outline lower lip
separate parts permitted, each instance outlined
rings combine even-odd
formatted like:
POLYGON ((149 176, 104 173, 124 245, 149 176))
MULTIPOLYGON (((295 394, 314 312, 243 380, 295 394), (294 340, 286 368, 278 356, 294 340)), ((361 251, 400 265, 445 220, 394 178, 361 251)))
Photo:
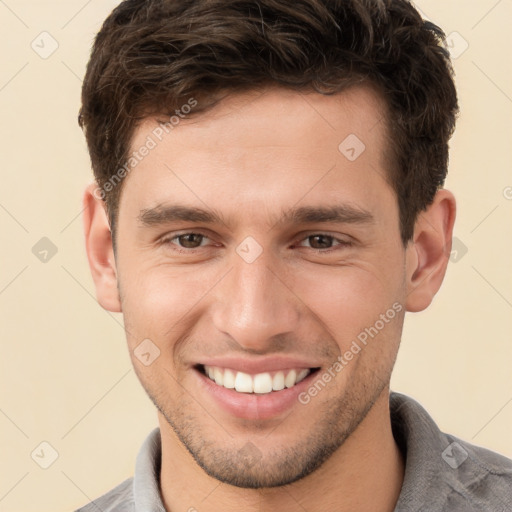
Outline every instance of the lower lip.
POLYGON ((274 391, 266 394, 246 393, 241 393, 234 390, 218 385, 199 370, 194 369, 194 372, 198 375, 201 387, 211 396, 214 402, 231 415, 240 418, 254 420, 261 420, 273 418, 286 412, 293 407, 294 404, 300 404, 298 396, 307 389, 311 381, 318 372, 311 373, 305 378, 297 384, 290 388, 286 388, 280 391, 274 391))

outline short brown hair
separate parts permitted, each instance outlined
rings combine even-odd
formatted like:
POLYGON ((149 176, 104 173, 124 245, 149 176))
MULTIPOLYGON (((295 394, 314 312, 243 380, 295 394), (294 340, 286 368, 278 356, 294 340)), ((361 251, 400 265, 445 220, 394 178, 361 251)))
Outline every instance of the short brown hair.
MULTIPOLYGON (((146 117, 171 113, 192 98, 214 98, 219 91, 235 92, 271 85, 302 91, 311 90, 325 94, 335 93, 359 83, 370 83, 379 89, 387 105, 390 148, 393 165, 389 165, 388 178, 397 194, 401 236, 404 246, 412 237, 417 215, 431 204, 437 189, 443 186, 447 172, 449 139, 454 129, 458 105, 449 55, 443 45, 444 33, 435 25, 424 20, 408 0, 223 0, 124 0, 106 19, 94 42, 83 85, 79 124, 84 128, 93 169, 99 187, 104 187, 126 161, 132 137, 139 122, 146 117)), ((113 230, 116 218, 122 183, 103 194, 113 230)))

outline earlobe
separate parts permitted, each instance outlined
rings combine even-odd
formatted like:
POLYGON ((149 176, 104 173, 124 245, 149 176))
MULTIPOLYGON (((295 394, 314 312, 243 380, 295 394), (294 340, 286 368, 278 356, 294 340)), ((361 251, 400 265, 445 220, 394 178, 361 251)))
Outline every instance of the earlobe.
POLYGON ((95 193, 97 186, 94 182, 85 190, 83 202, 84 211, 83 220, 86 248, 89 264, 96 289, 96 294, 98 301, 103 308, 112 312, 121 312, 121 304, 118 290, 117 275, 111 234, 104 202, 95 193))
POLYGON ((412 312, 422 311, 429 306, 440 287, 444 278, 448 263, 451 249, 453 228, 456 212, 456 203, 453 194, 445 189, 441 189, 437 193, 432 203, 425 212, 420 213, 416 222, 413 240, 409 244, 406 250, 406 271, 407 287, 406 310, 412 312))

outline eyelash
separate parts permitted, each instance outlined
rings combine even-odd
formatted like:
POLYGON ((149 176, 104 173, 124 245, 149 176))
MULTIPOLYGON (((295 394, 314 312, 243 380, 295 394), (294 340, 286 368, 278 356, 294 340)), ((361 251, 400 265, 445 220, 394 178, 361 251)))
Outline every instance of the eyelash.
POLYGON ((298 242, 302 242, 312 237, 319 236, 325 237, 331 239, 332 243, 336 243, 333 246, 325 249, 317 249, 312 247, 308 247, 317 252, 328 253, 348 247, 354 245, 351 241, 339 239, 332 235, 325 233, 314 233, 307 236, 299 240, 298 242))
MULTIPOLYGON (((317 252, 325 254, 344 248, 354 245, 351 241, 341 240, 332 235, 325 233, 319 232, 310 234, 294 242, 293 245, 295 246, 311 237, 320 236, 326 237, 332 239, 332 243, 336 242, 335 246, 324 249, 317 249, 310 247, 309 248, 317 252)), ((202 233, 193 231, 178 233, 171 237, 162 238, 161 243, 164 245, 172 245, 174 250, 181 254, 193 254, 197 251, 202 249, 206 246, 201 246, 189 249, 181 247, 172 241, 187 235, 198 235, 203 237, 203 239, 210 239, 208 236, 202 233)))

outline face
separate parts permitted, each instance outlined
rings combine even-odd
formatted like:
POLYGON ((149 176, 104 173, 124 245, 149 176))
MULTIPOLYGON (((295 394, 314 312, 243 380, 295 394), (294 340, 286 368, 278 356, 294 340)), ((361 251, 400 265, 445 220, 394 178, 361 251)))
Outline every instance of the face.
POLYGON ((330 97, 275 89, 230 96, 210 111, 184 120, 159 142, 152 134, 159 123, 147 119, 136 131, 131 150, 142 147, 150 135, 158 142, 126 178, 120 200, 117 233, 116 271, 131 357, 139 379, 161 413, 162 427, 178 438, 207 473, 224 482, 243 487, 269 487, 291 483, 311 473, 338 449, 378 400, 387 400, 388 383, 400 340, 405 296, 405 252, 401 243, 396 195, 385 179, 386 129, 382 102, 373 90, 357 87, 330 97))

